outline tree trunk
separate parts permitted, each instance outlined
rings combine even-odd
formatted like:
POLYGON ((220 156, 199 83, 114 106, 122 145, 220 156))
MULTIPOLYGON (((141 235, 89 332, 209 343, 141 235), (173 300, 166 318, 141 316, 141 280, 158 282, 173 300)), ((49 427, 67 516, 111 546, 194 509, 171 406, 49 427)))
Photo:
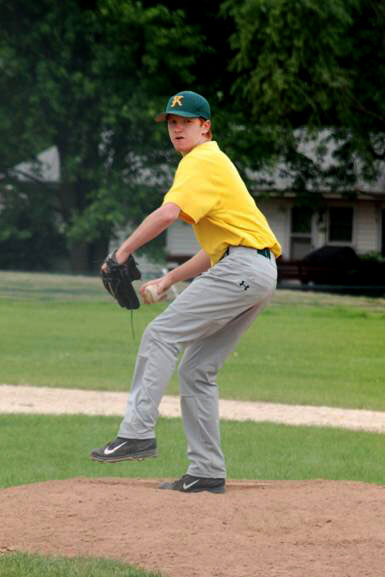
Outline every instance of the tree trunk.
POLYGON ((109 239, 100 239, 94 242, 72 241, 70 248, 70 269, 73 274, 98 274, 101 265, 108 254, 109 239))
POLYGON ((88 243, 81 241, 72 241, 69 251, 70 255, 70 269, 73 274, 86 274, 90 272, 89 261, 88 255, 89 251, 88 243))
MULTIPOLYGON (((73 173, 71 159, 76 156, 76 150, 72 150, 63 134, 62 139, 58 146, 61 171, 61 180, 58 192, 58 197, 61 215, 64 222, 69 229, 76 220, 77 215, 81 216, 92 201, 92 191, 97 190, 98 186, 96 159, 98 158, 98 140, 94 135, 94 143, 90 137, 89 144, 89 155, 83 161, 77 172, 73 173)), ((73 274, 90 274, 99 272, 100 266, 108 254, 109 232, 105 226, 103 230, 92 231, 92 237, 100 236, 94 240, 87 240, 87 238, 73 238, 69 239, 70 268, 73 274)))
POLYGON ((109 239, 105 238, 102 238, 95 241, 89 245, 89 265, 91 273, 98 273, 101 265, 105 259, 108 254, 109 250, 109 239))

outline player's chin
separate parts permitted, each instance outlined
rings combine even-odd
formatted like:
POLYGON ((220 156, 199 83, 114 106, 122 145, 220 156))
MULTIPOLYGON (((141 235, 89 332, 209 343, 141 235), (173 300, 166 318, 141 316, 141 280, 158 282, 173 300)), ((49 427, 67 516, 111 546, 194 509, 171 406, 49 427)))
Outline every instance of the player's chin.
POLYGON ((173 143, 173 145, 176 151, 179 152, 183 154, 185 154, 191 150, 191 146, 190 146, 183 140, 174 140, 173 143))

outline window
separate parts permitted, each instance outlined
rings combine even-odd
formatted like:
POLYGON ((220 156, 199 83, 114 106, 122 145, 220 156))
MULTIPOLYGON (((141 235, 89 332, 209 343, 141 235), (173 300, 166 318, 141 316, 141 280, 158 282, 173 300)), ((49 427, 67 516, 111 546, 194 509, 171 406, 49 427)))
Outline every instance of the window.
POLYGON ((292 209, 292 215, 291 232, 296 234, 299 233, 305 233, 311 234, 311 225, 312 213, 311 209, 294 207, 292 209))
POLYGON ((329 242, 352 242, 353 224, 353 207, 333 207, 329 209, 329 242))
POLYGON ((291 234, 290 257, 294 260, 300 260, 312 250, 312 238, 311 234, 312 226, 312 210, 307 208, 297 207, 293 207, 291 213, 291 234))

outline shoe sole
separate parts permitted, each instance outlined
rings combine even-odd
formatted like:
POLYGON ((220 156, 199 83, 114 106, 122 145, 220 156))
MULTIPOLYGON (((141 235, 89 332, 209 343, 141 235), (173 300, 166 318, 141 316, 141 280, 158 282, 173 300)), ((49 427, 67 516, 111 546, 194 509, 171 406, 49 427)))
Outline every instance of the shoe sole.
POLYGON ((90 455, 91 459, 98 462, 107 463, 113 463, 125 461, 142 461, 147 458, 153 458, 157 457, 156 451, 148 451, 144 453, 140 453, 132 455, 116 457, 107 457, 99 455, 93 454, 90 455))
POLYGON ((223 487, 215 487, 211 489, 207 489, 207 491, 213 493, 217 494, 221 494, 225 493, 225 487, 221 486, 223 487))
POLYGON ((186 493, 190 493, 209 492, 215 494, 221 494, 225 493, 225 488, 223 487, 215 487, 211 488, 208 488, 198 489, 190 491, 181 491, 179 492, 186 493))
POLYGON ((190 490, 186 490, 174 489, 171 485, 169 486, 161 486, 158 488, 165 490, 172 490, 177 491, 183 493, 191 493, 208 492, 216 494, 221 494, 225 493, 225 488, 226 487, 222 486, 207 488, 199 488, 190 490))

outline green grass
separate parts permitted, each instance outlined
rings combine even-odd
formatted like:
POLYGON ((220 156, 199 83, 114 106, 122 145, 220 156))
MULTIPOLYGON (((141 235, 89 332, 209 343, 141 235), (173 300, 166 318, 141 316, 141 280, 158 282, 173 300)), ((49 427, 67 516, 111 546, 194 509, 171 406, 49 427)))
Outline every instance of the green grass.
POLYGON ((88 559, 76 558, 72 559, 56 558, 48 558, 41 556, 15 553, 0 557, 0 577, 160 577, 159 573, 150 573, 113 561, 98 559, 88 559))
POLYGON ((272 305, 253 325, 248 333, 243 337, 237 350, 226 363, 223 376, 220 376, 221 392, 223 397, 278 402, 335 406, 358 408, 385 409, 384 375, 385 371, 385 314, 336 306, 320 307, 297 305, 272 305))
MULTIPOLYGON (((89 459, 89 452, 94 447, 100 446, 115 436, 120 419, 108 417, 14 415, 1 415, 0 420, 2 438, 6 441, 3 445, 0 457, 0 488, 42 481, 72 478, 81 476, 90 477, 175 478, 184 473, 187 467, 186 446, 181 419, 160 419, 157 428, 159 457, 141 462, 126 462, 115 464, 97 463, 89 459)), ((383 466, 384 436, 380 434, 357 432, 329 428, 295 427, 265 423, 222 421, 221 427, 223 448, 226 457, 229 479, 246 479, 295 480, 320 478, 385 483, 385 470, 383 466)))
MULTIPOLYGON (((273 303, 255 322, 228 359, 218 378, 222 398, 336 406, 385 410, 383 378, 385 371, 385 300, 283 291, 278 291, 273 303)), ((98 279, 90 277, 67 277, 63 275, 37 275, 18 273, 0 273, 0 314, 3 330, 0 335, 0 382, 10 384, 26 384, 104 390, 128 391, 138 343, 146 324, 164 308, 164 304, 145 306, 134 312, 135 340, 132 335, 130 313, 118 307, 103 290, 98 279)), ((177 380, 175 375, 167 393, 178 393, 177 380)))

